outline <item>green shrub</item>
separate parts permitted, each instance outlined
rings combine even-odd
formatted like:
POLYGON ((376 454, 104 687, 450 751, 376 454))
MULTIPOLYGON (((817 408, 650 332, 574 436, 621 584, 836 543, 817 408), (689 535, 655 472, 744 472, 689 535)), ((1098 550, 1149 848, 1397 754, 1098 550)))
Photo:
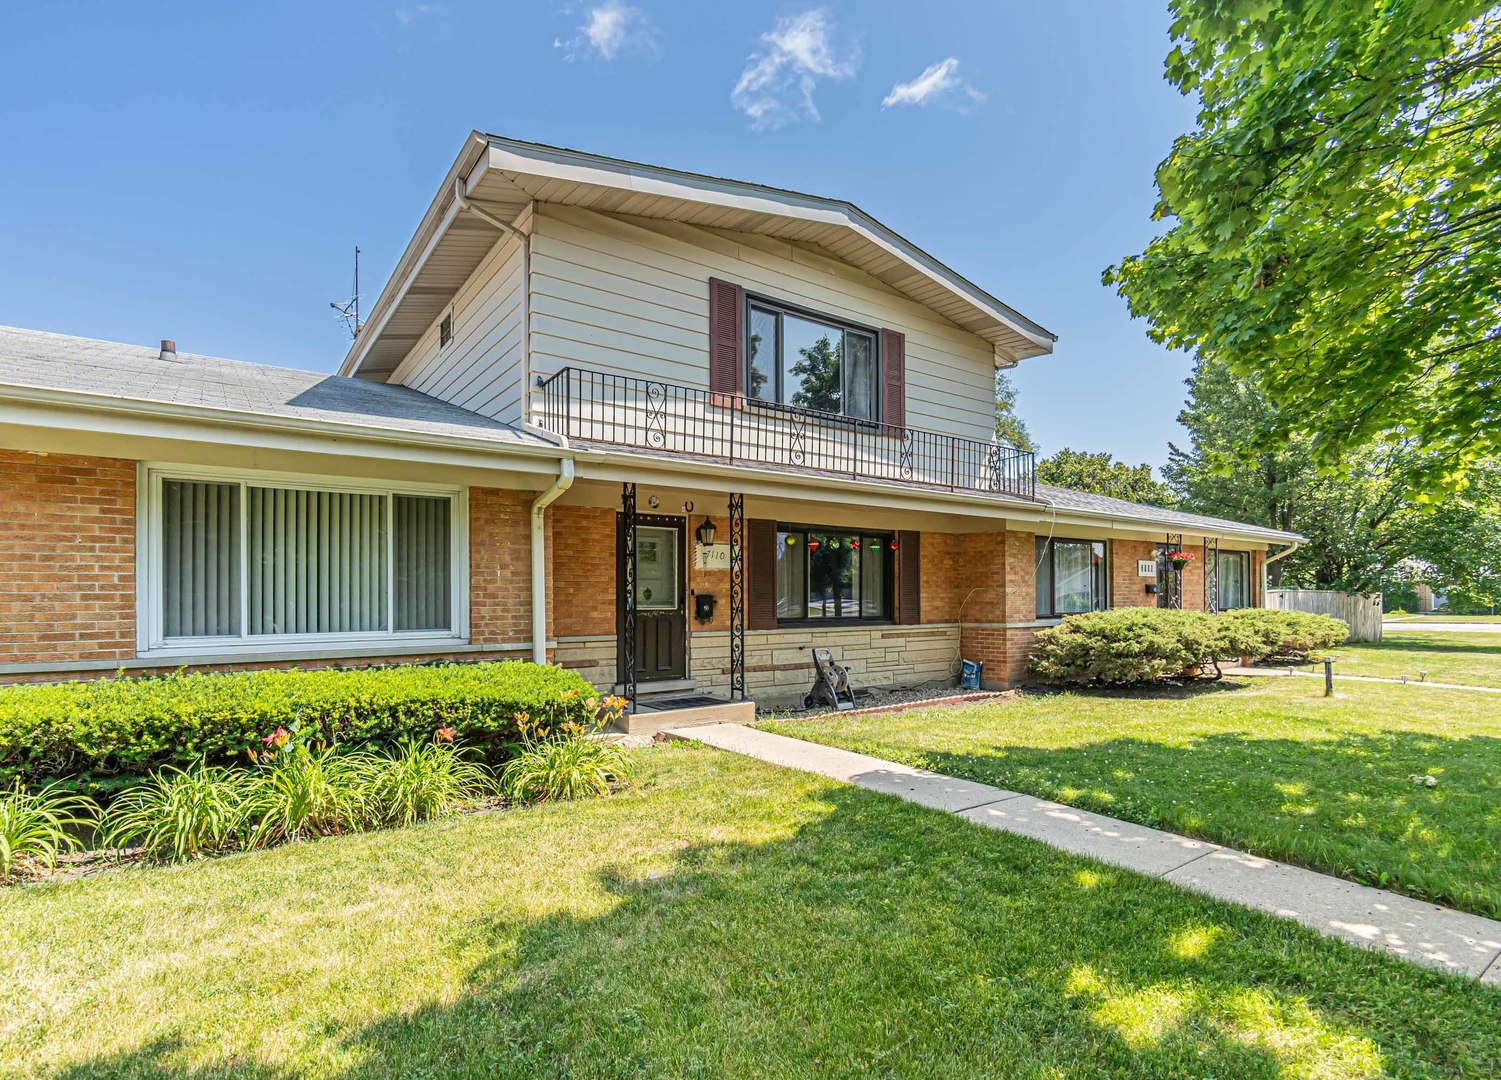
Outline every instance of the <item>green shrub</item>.
POLYGON ((627 779, 629 760, 620 747, 578 732, 532 742, 505 766, 500 779, 501 793, 512 802, 553 801, 608 794, 612 787, 627 779))
POLYGON ((251 781, 248 770, 225 768, 200 762, 188 769, 164 768, 122 794, 110 805, 103 817, 104 847, 117 849, 139 846, 147 857, 161 860, 184 861, 226 849, 238 840, 251 781))
POLYGON ((1070 616, 1062 624, 1038 632, 1031 656, 1031 671, 1042 678, 1054 682, 1121 684, 1151 681, 1182 674, 1222 655, 1223 641, 1214 616, 1196 612, 1153 608, 1123 608, 1070 616))
POLYGON ((405 826, 456 812, 477 802, 494 791, 495 783, 491 772, 481 763, 467 759, 463 750, 449 742, 445 732, 425 743, 410 739, 391 752, 363 755, 361 780, 366 812, 373 824, 405 826))
POLYGON ((165 766, 185 767, 200 760, 222 765, 238 758, 276 728, 302 729, 321 745, 397 744, 405 739, 427 739, 439 728, 453 728, 459 740, 494 761, 505 757, 505 748, 530 735, 584 729, 595 721, 595 692, 574 672, 522 662, 492 663, 398 666, 357 670, 261 671, 21 685, 0 689, 0 785, 23 779, 75 778, 76 787, 108 791, 165 766))
POLYGON ((1254 661, 1274 658, 1306 658, 1312 651, 1332 648, 1348 639, 1349 627, 1343 621, 1329 616, 1293 611, 1248 608, 1229 611, 1219 616, 1227 643, 1223 656, 1250 656, 1254 661))
POLYGON ((13 871, 26 867, 54 867, 61 850, 82 847, 79 832, 93 824, 97 816, 97 805, 85 797, 69 793, 52 784, 32 793, 17 787, 0 795, 0 881, 9 878, 13 871))

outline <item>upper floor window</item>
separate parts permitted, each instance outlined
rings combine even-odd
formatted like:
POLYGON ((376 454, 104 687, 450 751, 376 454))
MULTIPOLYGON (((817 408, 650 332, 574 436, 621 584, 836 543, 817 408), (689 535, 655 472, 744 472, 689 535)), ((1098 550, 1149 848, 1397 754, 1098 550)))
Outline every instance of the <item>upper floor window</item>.
POLYGON ((1037 571, 1035 579, 1037 617, 1050 617, 1101 610, 1107 607, 1107 579, 1106 544, 1101 541, 1038 538, 1036 542, 1037 571))
POLYGON ((747 393, 750 398, 869 420, 878 420, 876 334, 871 330, 804 313, 753 297, 747 302, 747 393))

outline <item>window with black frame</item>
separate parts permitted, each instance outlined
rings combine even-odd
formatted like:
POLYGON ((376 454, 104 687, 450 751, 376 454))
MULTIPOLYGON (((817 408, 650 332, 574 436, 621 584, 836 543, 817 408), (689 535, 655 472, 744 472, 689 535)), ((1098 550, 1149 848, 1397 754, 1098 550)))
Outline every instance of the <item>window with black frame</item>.
POLYGON ((778 528, 776 548, 777 566, 777 621, 889 620, 896 541, 891 534, 848 532, 807 527, 782 525, 778 528))
POLYGON ((757 299, 747 300, 747 393, 750 398, 868 420, 877 420, 877 348, 875 331, 808 314, 757 299))
POLYGON ((1038 537, 1036 541, 1036 615, 1041 619, 1104 609, 1108 606, 1106 542, 1056 538, 1050 539, 1038 537))

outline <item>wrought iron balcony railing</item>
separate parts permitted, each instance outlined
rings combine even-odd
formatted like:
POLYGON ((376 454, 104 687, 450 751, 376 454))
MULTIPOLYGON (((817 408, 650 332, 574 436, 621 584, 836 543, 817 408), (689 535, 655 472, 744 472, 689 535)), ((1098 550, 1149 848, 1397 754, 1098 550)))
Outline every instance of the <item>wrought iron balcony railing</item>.
POLYGON ((660 381, 569 367, 539 382, 542 399, 541 427, 571 440, 701 457, 718 461, 923 485, 946 489, 1035 498, 1034 454, 999 443, 985 442, 706 391, 660 381))

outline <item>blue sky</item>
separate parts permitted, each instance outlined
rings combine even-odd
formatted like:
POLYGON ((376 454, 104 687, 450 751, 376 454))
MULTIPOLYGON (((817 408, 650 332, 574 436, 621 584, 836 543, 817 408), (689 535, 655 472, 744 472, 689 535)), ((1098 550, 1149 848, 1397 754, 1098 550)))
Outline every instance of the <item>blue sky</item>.
POLYGON ((1046 452, 1069 445, 1160 465, 1173 438, 1189 359, 1154 346, 1098 277, 1103 267, 1151 239, 1152 171, 1194 111, 1161 77, 1168 41, 1166 8, 1101 0, 993 3, 706 4, 673 2, 473 3, 40 4, 9 0, 0 18, 0 323, 142 343, 173 336, 182 350, 333 371, 348 345, 327 303, 349 292, 352 245, 361 245, 368 306, 471 128, 849 199, 1061 337, 1053 356, 1025 361, 1016 374, 1023 415, 1046 452))

